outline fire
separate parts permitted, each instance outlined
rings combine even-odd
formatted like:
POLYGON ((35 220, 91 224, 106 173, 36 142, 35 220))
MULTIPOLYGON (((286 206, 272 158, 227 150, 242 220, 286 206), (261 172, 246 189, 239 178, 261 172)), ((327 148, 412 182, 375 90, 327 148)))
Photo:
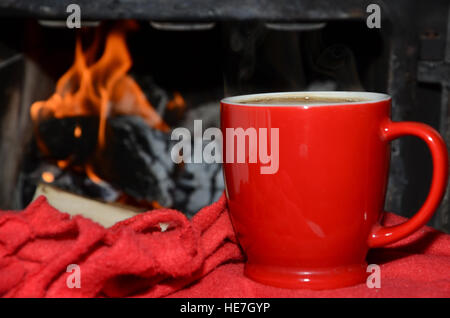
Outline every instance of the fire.
POLYGON ((46 182, 46 183, 50 183, 54 182, 55 178, 53 174, 54 173, 52 173, 48 171, 44 171, 41 175, 42 180, 46 182))
POLYGON ((88 164, 85 167, 85 171, 87 176, 88 176, 90 180, 97 184, 100 184, 103 180, 95 173, 93 168, 92 165, 88 164))
MULTIPOLYGON (((121 28, 116 27, 107 36, 103 54, 96 62, 91 62, 93 54, 98 46, 98 41, 94 42, 88 50, 83 51, 80 38, 77 37, 74 63, 66 73, 58 80, 55 92, 48 100, 35 102, 31 107, 31 117, 35 124, 52 117, 61 118, 74 116, 89 115, 99 116, 98 144, 102 148, 105 144, 105 133, 106 121, 109 116, 122 115, 136 115, 142 117, 151 127, 162 130, 167 131, 168 127, 149 102, 137 83, 127 73, 131 66, 132 62, 125 40, 125 31, 121 28)), ((81 136, 81 128, 76 128, 73 135, 78 138, 81 136)))
MULTIPOLYGON (((140 116, 150 127, 164 131, 168 131, 169 127, 155 110, 135 80, 127 74, 132 65, 132 60, 127 47, 125 37, 127 29, 132 29, 137 26, 131 20, 125 23, 117 24, 106 36, 102 55, 96 59, 102 33, 98 32, 94 41, 90 47, 83 49, 81 38, 77 37, 75 47, 74 61, 71 67, 60 78, 57 82, 55 91, 49 99, 31 104, 30 114, 35 126, 37 141, 39 147, 44 154, 49 153, 43 140, 39 137, 38 126, 42 121, 53 118, 62 118, 80 116, 97 116, 99 120, 97 143, 98 148, 103 149, 107 141, 105 137, 106 126, 108 117, 122 115, 131 115, 140 116)), ((70 157, 55 162, 60 169, 72 169, 77 172, 84 172, 89 179, 98 184, 104 181, 96 173, 92 164, 89 160, 81 165, 70 157)), ((173 99, 166 105, 170 109, 178 109, 186 106, 182 95, 176 92, 173 99)), ((55 176, 50 172, 46 171, 42 173, 41 178, 44 182, 51 183, 55 181, 55 176)), ((84 133, 81 126, 77 124, 73 130, 73 138, 81 138, 84 133)), ((157 201, 151 202, 137 202, 138 205, 145 206, 149 208, 161 207, 157 201)))
POLYGON ((185 100, 179 92, 174 92, 173 97, 167 104, 166 108, 171 110, 175 109, 180 109, 185 108, 186 104, 185 100))
POLYGON ((69 166, 70 162, 69 160, 59 160, 57 161, 57 165, 60 169, 64 169, 69 166))

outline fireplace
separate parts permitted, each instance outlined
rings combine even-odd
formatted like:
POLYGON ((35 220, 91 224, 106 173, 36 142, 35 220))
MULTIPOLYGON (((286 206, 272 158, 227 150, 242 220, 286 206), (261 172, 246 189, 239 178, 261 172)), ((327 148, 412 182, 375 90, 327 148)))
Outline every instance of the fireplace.
MULTIPOLYGON (((117 1, 77 2, 81 11, 82 29, 69 29, 66 24, 68 1, 43 0, 34 2, 20 1, 0 3, 0 11, 4 17, 0 23, 0 89, 3 105, 0 115, 0 162, 4 163, 0 175, 0 209, 22 209, 31 201, 39 184, 48 184, 78 195, 110 203, 118 203, 144 210, 162 207, 177 208, 190 216, 219 197, 224 188, 220 164, 177 164, 170 160, 171 129, 185 127, 192 131, 194 120, 202 119, 203 129, 219 126, 219 101, 224 96, 261 92, 305 90, 349 90, 387 92, 393 97, 392 116, 394 120, 414 120, 433 126, 450 142, 448 122, 450 57, 450 34, 449 6, 446 0, 423 4, 405 0, 381 4, 381 28, 367 27, 367 7, 372 2, 351 0, 335 2, 329 0, 311 1, 222 1, 214 4, 208 1, 117 1)), ((432 172, 431 159, 423 143, 413 138, 405 137, 393 143, 386 209, 407 216, 412 216, 426 199, 432 172)), ((450 232, 448 191, 439 210, 429 224, 444 231, 450 232)))

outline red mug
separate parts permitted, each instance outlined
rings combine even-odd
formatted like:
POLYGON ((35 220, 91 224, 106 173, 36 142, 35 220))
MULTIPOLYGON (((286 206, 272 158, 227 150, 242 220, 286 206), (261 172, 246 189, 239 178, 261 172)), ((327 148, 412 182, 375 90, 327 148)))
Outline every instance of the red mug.
POLYGON ((361 92, 290 92, 249 95, 226 98, 221 101, 221 127, 224 140, 224 174, 227 200, 232 222, 240 244, 246 256, 245 275, 254 280, 277 287, 321 289, 336 288, 365 282, 368 276, 366 258, 369 248, 380 247, 402 239, 417 230, 429 220, 439 204, 445 190, 447 179, 447 152, 445 142, 434 129, 422 123, 408 122, 394 122, 390 120, 391 98, 385 94, 361 92), (379 225, 383 212, 388 177, 390 154, 390 141, 405 135, 420 137, 430 149, 433 162, 433 173, 430 191, 426 201, 416 215, 404 223, 389 228, 379 225))

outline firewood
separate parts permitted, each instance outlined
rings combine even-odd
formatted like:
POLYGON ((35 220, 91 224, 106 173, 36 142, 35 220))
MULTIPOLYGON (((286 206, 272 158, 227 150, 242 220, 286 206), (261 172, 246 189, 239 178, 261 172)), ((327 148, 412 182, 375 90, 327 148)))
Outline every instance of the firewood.
POLYGON ((42 195, 46 197, 49 204, 62 212, 68 213, 73 216, 77 215, 81 215, 94 221, 106 227, 109 227, 120 221, 130 218, 144 211, 142 211, 134 207, 127 206, 116 203, 106 203, 88 198, 68 192, 46 184, 40 183, 37 188, 33 200, 42 195))

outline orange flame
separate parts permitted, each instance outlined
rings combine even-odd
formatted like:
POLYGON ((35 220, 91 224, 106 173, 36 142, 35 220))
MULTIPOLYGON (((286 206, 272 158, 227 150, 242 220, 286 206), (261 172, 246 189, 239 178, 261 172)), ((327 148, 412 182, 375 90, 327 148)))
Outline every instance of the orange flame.
POLYGON ((78 124, 76 127, 75 125, 74 131, 74 135, 76 138, 80 138, 82 134, 82 130, 80 126, 78 124))
MULTIPOLYGON (((105 129, 107 116, 122 115, 136 115, 142 117, 151 127, 162 130, 167 131, 168 127, 149 102, 137 83, 127 73, 132 64, 125 40, 125 32, 117 28, 111 31, 107 36, 103 55, 97 61, 90 65, 88 62, 94 48, 98 46, 97 41, 84 53, 79 37, 76 42, 74 62, 70 69, 58 80, 55 93, 47 100, 35 102, 31 107, 31 116, 34 123, 53 117, 58 118, 86 115, 97 115, 100 119, 98 137, 99 146, 103 147, 105 143, 105 129)), ((74 131, 75 137, 81 132, 74 131)))
POLYGON ((103 180, 95 173, 93 168, 92 165, 88 164, 85 166, 85 170, 86 174, 90 180, 97 184, 100 184, 103 180))

